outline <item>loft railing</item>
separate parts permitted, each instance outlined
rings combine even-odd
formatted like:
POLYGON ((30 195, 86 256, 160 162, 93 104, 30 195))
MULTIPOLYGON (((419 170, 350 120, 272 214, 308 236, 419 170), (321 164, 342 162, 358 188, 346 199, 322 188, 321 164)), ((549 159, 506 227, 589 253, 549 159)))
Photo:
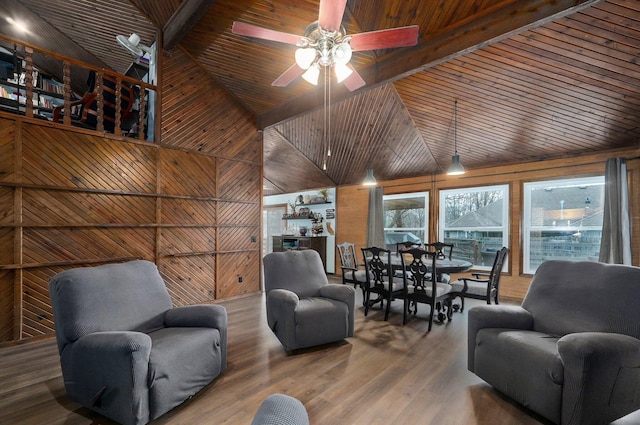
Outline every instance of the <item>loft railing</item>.
MULTIPOLYGON (((0 34, 0 111, 14 112, 28 117, 53 121, 67 127, 79 126, 103 133, 112 133, 119 136, 132 137, 142 140, 154 141, 156 86, 150 82, 97 67, 4 35, 0 34), (94 83, 94 90, 88 93, 88 81, 90 77, 94 83)), ((144 65, 134 63, 133 67, 144 74, 150 75, 144 65)))

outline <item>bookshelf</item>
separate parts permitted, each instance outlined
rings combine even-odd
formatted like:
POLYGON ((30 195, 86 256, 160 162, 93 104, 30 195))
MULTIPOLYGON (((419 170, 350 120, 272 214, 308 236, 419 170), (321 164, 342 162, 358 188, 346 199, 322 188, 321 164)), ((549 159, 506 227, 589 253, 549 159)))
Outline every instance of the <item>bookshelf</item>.
MULTIPOLYGON (((21 114, 25 113, 27 101, 27 65, 24 59, 18 55, 0 46, 0 110, 21 114)), ((41 73, 36 67, 32 67, 32 80, 31 99, 33 107, 33 113, 35 117, 45 119, 52 119, 53 109, 64 104, 64 84, 52 77, 41 73)), ((72 94, 73 99, 78 97, 72 94)))

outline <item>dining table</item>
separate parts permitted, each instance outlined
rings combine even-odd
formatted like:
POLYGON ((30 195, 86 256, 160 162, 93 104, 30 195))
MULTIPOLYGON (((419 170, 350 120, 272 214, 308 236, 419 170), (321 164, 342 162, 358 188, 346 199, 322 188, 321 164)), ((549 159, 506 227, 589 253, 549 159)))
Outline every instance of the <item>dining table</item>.
MULTIPOLYGON (((441 259, 436 259, 436 269, 438 275, 445 274, 460 273, 468 271, 473 265, 472 263, 466 260, 462 259, 454 259, 443 258, 441 259)), ((391 255, 391 264, 394 271, 402 271, 402 260, 400 255, 391 255)))

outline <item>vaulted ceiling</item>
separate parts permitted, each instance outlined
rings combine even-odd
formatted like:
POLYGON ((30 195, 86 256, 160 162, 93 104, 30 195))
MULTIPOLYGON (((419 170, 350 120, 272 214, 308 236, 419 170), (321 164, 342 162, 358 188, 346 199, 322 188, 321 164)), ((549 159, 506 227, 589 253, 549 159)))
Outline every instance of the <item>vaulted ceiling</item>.
POLYGON ((355 53, 351 61, 367 85, 351 93, 340 84, 331 84, 331 108, 324 109, 324 90, 298 78, 286 87, 274 87, 270 84, 294 62, 294 46, 236 35, 230 32, 233 20, 303 36, 306 27, 318 18, 319 0, 129 0, 64 0, 3 0, 0 6, 0 32, 56 52, 120 72, 127 70, 132 58, 115 41, 115 35, 136 32, 147 45, 157 40, 167 56, 180 49, 199 64, 236 102, 254 115, 258 129, 263 130, 265 194, 286 193, 329 186, 360 183, 369 167, 382 180, 442 173, 449 166, 454 150, 454 132, 462 163, 469 169, 568 156, 623 147, 640 146, 640 3, 636 0, 457 0, 347 0, 343 24, 349 34, 410 25, 419 25, 419 40, 417 46, 355 53), (26 22, 30 32, 19 34, 5 21, 6 16, 26 22), (454 105, 457 100, 457 126, 453 125, 454 105), (325 156, 330 145, 331 157, 325 156))

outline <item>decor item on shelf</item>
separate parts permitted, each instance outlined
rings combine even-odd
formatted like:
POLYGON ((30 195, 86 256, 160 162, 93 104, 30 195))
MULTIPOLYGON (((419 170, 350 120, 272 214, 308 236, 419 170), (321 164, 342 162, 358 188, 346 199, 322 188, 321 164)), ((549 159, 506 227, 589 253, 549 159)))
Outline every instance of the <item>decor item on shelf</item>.
POLYGON ((447 172, 448 175, 460 175, 465 173, 465 169, 460 162, 460 157, 457 150, 457 99, 454 104, 454 154, 452 157, 452 163, 447 172))
POLYGON ((122 35, 115 36, 118 43, 124 47, 133 55, 137 57, 142 57, 146 52, 149 56, 149 64, 153 65, 155 61, 155 52, 153 48, 140 43, 141 40, 139 35, 133 32, 128 38, 122 35))
POLYGON ((299 205, 305 204, 303 195, 299 194, 301 195, 298 195, 296 199, 296 203, 299 205))
POLYGON ((306 236, 308 230, 306 226, 301 226, 299 229, 300 236, 306 236))
POLYGON ((293 216, 297 216, 297 210, 296 212, 297 206, 297 205, 295 201, 290 201, 289 200, 288 205, 291 209, 291 211, 289 215, 293 216))
POLYGON ((326 203, 327 202, 329 201, 329 190, 328 188, 324 188, 319 191, 319 192, 322 197, 326 203))
POLYGON ((374 186, 378 183, 377 182, 373 174, 373 169, 369 168, 368 170, 367 168, 367 174, 362 184, 366 186, 374 186))
POLYGON ((307 207, 301 207, 298 212, 298 216, 305 217, 311 217, 311 212, 309 208, 307 207))

